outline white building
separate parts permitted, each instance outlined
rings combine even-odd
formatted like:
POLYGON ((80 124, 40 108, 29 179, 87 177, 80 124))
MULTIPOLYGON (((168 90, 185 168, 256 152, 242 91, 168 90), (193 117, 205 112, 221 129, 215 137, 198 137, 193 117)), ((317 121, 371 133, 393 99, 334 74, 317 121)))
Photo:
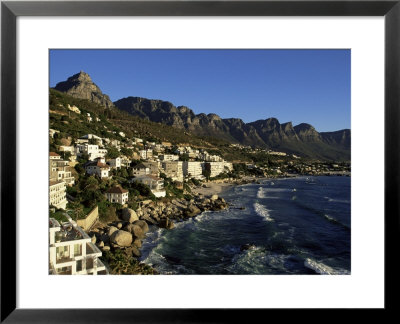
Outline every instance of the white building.
POLYGON ((133 167, 132 168, 132 174, 135 176, 147 175, 150 174, 150 168, 146 166, 142 163, 141 163, 133 167))
POLYGON ((153 156, 153 151, 150 149, 143 149, 145 150, 140 150, 139 152, 141 159, 142 159, 146 160, 152 158, 153 156))
POLYGON ((92 134, 86 134, 76 140, 76 143, 80 144, 83 143, 89 143, 89 140, 95 141, 97 145, 103 146, 103 140, 99 136, 92 134))
POLYGON ((90 175, 96 175, 101 179, 106 178, 110 177, 109 176, 110 167, 106 164, 101 162, 95 161, 94 162, 90 162, 86 164, 86 173, 90 175))
POLYGON ((177 161, 179 160, 179 156, 178 155, 170 154, 162 154, 164 155, 159 155, 160 162, 161 161, 177 161))
POLYGON ((89 160, 93 161, 94 160, 99 157, 105 157, 107 153, 107 149, 100 149, 98 145, 94 145, 85 143, 84 144, 80 144, 76 145, 75 149, 76 153, 77 156, 81 156, 84 153, 88 154, 89 160))
POLYGON ((66 216, 69 221, 61 224, 56 220, 52 218, 49 219, 49 273, 58 275, 79 274, 93 275, 108 274, 108 271, 99 258, 102 254, 100 250, 91 242, 91 238, 67 215, 66 216))
POLYGON ((115 168, 117 169, 121 168, 121 163, 122 159, 119 157, 118 157, 114 159, 111 159, 107 161, 111 168, 115 168))
POLYGON ((62 157, 58 154, 54 152, 49 152, 49 159, 52 160, 60 160, 61 158, 62 157))
POLYGON ((183 181, 183 162, 181 161, 168 161, 166 162, 162 162, 162 167, 167 177, 168 177, 175 181, 183 181))
POLYGON ((125 204, 128 200, 129 193, 128 190, 124 189, 120 186, 119 185, 111 188, 105 193, 106 198, 109 202, 114 203, 125 204))
POLYGON ((199 179, 204 179, 203 172, 203 165, 204 163, 196 161, 184 161, 182 165, 183 169, 183 174, 185 177, 199 179))
POLYGON ((153 175, 157 177, 159 176, 160 166, 161 168, 161 163, 158 161, 147 161, 142 163, 145 167, 149 168, 149 174, 153 175))
POLYGON ((67 185, 71 186, 75 183, 75 179, 72 175, 71 170, 69 166, 69 162, 64 160, 58 159, 51 159, 50 157, 49 164, 50 181, 64 181, 67 185))
POLYGON ((75 149, 74 146, 59 146, 59 151, 64 152, 69 152, 73 154, 74 154, 75 149))
POLYGON ((68 202, 66 198, 66 187, 65 182, 61 181, 50 181, 49 184, 49 205, 53 206, 60 209, 66 209, 67 202, 68 202))
POLYGON ((164 188, 164 180, 155 176, 149 175, 145 175, 141 176, 138 176, 131 180, 136 181, 137 181, 146 185, 148 185, 152 193, 157 197, 164 197, 166 196, 166 192, 164 188))
POLYGON ((225 170, 225 162, 206 162, 205 165, 205 170, 211 171, 210 172, 210 177, 214 177, 224 172, 225 170))

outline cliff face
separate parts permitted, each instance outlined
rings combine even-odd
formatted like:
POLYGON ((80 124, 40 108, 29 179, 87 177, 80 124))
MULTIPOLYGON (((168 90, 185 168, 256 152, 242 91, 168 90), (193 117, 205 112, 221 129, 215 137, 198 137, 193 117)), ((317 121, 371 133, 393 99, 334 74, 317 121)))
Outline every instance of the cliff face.
POLYGON ((118 100, 114 103, 117 108, 139 117, 177 127, 186 129, 196 135, 217 137, 232 142, 284 151, 316 158, 350 160, 350 149, 351 135, 350 130, 342 130, 334 132, 318 133, 313 126, 305 123, 293 126, 291 122, 280 124, 276 118, 270 118, 249 123, 245 123, 240 119, 235 118, 223 119, 215 114, 196 114, 190 109, 184 106, 176 107, 170 102, 133 97, 118 100))
POLYGON ((61 82, 56 85, 55 89, 59 91, 64 92, 74 97, 82 99, 86 99, 98 104, 105 106, 106 108, 110 108, 114 106, 112 102, 108 96, 102 93, 99 87, 95 84, 87 73, 82 71, 70 77, 65 81, 61 82))

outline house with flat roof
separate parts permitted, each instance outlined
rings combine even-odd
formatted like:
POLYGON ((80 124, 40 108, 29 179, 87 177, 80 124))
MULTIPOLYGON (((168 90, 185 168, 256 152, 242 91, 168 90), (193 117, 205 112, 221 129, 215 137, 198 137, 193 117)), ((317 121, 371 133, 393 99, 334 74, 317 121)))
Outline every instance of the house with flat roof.
POLYGON ((164 180, 161 178, 151 175, 141 175, 143 176, 138 176, 130 180, 133 181, 137 181, 144 184, 148 186, 152 192, 156 197, 164 197, 166 196, 166 192, 164 188, 164 180))
POLYGON ((60 275, 71 275, 75 274, 88 275, 95 275, 108 274, 108 270, 98 257, 102 257, 102 252, 93 244, 90 237, 66 214, 64 216, 69 220, 61 223, 53 218, 49 218, 49 274, 60 275))

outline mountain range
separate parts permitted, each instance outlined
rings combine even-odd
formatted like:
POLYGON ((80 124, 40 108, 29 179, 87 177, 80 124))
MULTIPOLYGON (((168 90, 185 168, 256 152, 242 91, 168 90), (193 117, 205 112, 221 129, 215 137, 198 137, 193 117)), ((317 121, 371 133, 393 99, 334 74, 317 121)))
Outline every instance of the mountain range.
MULTIPOLYGON (((185 106, 175 106, 167 101, 150 99, 138 97, 128 97, 112 102, 108 96, 102 93, 99 87, 93 82, 88 74, 82 71, 55 85, 55 89, 77 98, 89 100, 110 109, 118 109, 138 117, 172 126, 176 128, 184 129, 193 134, 199 136, 216 137, 234 143, 275 150, 315 158, 334 160, 350 160, 351 136, 351 131, 347 129, 340 130, 333 132, 318 132, 312 125, 304 123, 294 126, 289 122, 281 124, 276 118, 269 118, 248 123, 238 118, 222 118, 215 114, 196 114, 189 108, 185 106)), ((250 110, 251 107, 244 107, 250 110)))

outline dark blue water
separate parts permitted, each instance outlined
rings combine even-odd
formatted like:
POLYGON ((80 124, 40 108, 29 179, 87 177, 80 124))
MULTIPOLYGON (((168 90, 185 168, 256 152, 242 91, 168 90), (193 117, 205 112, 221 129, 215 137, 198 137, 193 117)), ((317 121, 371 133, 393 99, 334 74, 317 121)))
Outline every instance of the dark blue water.
POLYGON ((217 212, 206 212, 185 222, 177 223, 174 230, 153 229, 148 235, 143 245, 141 260, 152 265, 162 274, 350 274, 350 240, 351 236, 350 201, 350 177, 300 177, 298 178, 266 180, 260 183, 233 187, 222 195, 231 205, 230 209, 217 212), (251 248, 247 250, 240 249, 245 244, 252 244, 251 248), (245 207, 244 211, 234 207, 245 207))

